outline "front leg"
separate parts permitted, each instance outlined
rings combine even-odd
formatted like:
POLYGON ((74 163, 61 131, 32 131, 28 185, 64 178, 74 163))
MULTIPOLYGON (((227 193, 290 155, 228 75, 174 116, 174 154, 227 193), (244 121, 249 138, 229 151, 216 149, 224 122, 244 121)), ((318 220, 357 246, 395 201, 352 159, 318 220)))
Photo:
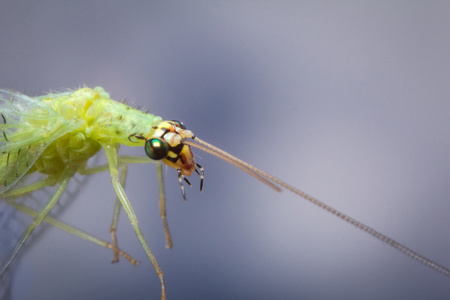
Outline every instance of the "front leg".
POLYGON ((118 145, 109 144, 105 144, 103 147, 105 151, 107 158, 108 163, 111 176, 111 181, 114 188, 117 196, 121 203, 129 218, 130 222, 134 229, 136 234, 149 258, 160 280, 161 286, 161 300, 165 299, 165 284, 163 278, 163 274, 140 229, 138 225, 138 221, 136 216, 129 201, 123 188, 119 180, 118 157, 118 145))

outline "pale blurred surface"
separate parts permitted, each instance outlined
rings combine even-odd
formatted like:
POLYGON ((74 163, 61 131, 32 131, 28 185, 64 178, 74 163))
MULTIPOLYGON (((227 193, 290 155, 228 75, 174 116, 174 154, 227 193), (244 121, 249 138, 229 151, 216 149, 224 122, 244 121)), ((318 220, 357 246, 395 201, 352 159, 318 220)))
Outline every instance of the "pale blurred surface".
MULTIPOLYGON (((0 5, 0 86, 33 95, 85 85, 104 87, 116 101, 124 98, 164 118, 182 120, 195 134, 301 189, 438 262, 450 268, 449 204, 450 153, 450 34, 450 3, 444 1, 348 2, 241 2, 73 1, 38 1, 26 4, 3 0, 0 5)), ((423 266, 290 193, 277 194, 244 173, 198 150, 194 154, 206 170, 204 192, 198 193, 198 179, 192 178, 193 188, 187 188, 188 203, 183 203, 174 169, 165 172, 169 222, 175 247, 167 251, 159 215, 155 166, 130 166, 126 191, 138 215, 139 223, 165 275, 168 299, 449 299, 450 280, 423 266)), ((119 226, 119 246, 142 262, 136 269, 124 260, 111 265, 112 252, 49 227, 30 242, 14 267, 11 299, 159 299, 160 284, 124 213, 119 226)), ((58 218, 107 240, 115 196, 107 174, 98 174, 79 185, 80 192, 58 218)), ((122 149, 124 153, 144 155, 143 149, 122 149)))

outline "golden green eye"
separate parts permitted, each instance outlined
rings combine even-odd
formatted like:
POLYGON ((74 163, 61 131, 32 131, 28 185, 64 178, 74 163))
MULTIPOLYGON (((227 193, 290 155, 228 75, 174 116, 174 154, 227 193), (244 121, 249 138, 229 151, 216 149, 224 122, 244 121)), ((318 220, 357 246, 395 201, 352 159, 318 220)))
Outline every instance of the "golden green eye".
POLYGON ((169 149, 167 142, 162 139, 158 138, 153 138, 148 140, 147 140, 145 144, 145 151, 149 158, 153 160, 160 160, 166 157, 167 157, 169 149))

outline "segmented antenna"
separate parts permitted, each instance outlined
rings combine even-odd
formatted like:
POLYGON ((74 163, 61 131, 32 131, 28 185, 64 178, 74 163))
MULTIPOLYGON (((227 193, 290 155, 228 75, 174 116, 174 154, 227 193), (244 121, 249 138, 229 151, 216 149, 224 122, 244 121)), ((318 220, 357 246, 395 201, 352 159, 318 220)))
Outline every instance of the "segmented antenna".
POLYGON ((450 270, 447 268, 427 258, 372 228, 354 219, 309 195, 284 182, 245 162, 222 150, 194 136, 193 141, 189 140, 182 141, 187 145, 195 147, 222 159, 234 165, 267 185, 277 191, 281 190, 276 184, 294 193, 345 221, 346 222, 371 235, 377 239, 403 253, 415 260, 440 273, 450 278, 450 270))

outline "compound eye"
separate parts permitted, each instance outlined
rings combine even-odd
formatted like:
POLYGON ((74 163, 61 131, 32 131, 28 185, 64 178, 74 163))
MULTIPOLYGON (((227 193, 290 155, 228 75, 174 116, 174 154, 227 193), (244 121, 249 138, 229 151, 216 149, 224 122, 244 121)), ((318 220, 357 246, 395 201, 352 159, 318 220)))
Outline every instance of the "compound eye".
POLYGON ((146 141, 145 146, 145 151, 149 158, 153 160, 160 160, 167 157, 169 149, 169 146, 165 140, 158 138, 151 138, 146 141))
POLYGON ((186 127, 181 121, 173 120, 170 122, 176 123, 174 124, 182 129, 186 129, 186 127))

